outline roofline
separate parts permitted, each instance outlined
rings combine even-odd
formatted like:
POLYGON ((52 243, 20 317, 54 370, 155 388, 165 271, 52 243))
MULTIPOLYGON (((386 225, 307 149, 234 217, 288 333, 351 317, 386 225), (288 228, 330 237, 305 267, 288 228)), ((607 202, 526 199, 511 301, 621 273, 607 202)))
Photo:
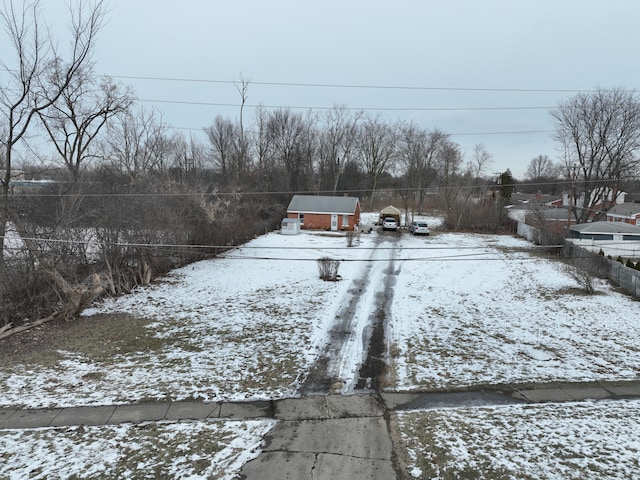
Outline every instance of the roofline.
POLYGON ((349 212, 335 211, 321 211, 301 210, 287 210, 287 213, 299 213, 320 214, 336 214, 349 215, 353 215, 357 212, 353 211, 349 212))

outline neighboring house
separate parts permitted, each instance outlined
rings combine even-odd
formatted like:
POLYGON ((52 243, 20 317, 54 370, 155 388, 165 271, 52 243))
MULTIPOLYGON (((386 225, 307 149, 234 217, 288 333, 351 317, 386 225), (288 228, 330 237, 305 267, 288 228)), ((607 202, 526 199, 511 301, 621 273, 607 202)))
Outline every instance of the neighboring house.
POLYGON ((356 226, 360 223, 360 206, 359 199, 355 197, 341 196, 324 196, 302 195, 294 195, 287 209, 287 218, 294 219, 299 219, 301 229, 329 230, 354 230, 356 226))
POLYGON ((634 225, 640 225, 640 203, 624 203, 613 206, 606 214, 608 222, 622 222, 634 225))
MULTIPOLYGON (((607 194, 605 200, 594 204, 589 207, 590 208, 588 218, 592 220, 597 216, 601 214, 609 211, 617 205, 624 204, 626 195, 626 192, 621 192, 604 187, 606 188, 607 194)), ((580 212, 585 204, 585 197, 582 193, 572 204, 571 208, 579 211, 580 212)), ((570 199, 563 193, 563 204, 565 207, 570 199)), ((587 201, 586 205, 589 206, 591 202, 587 201)), ((595 195, 598 192, 594 192, 595 195)))
POLYGON ((636 259, 640 258, 640 227, 622 222, 600 221, 574 225, 569 228, 569 235, 566 241, 598 253, 601 249, 605 255, 615 258, 620 256, 626 259, 636 259))

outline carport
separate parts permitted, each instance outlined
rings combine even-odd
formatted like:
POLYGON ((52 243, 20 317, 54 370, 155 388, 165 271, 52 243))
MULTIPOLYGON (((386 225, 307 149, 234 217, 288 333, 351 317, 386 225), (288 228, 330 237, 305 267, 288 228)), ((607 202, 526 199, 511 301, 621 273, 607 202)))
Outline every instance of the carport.
POLYGON ((395 218, 399 226, 401 225, 401 221, 402 213, 399 209, 391 205, 383 209, 379 213, 379 224, 382 224, 384 218, 389 217, 395 218))

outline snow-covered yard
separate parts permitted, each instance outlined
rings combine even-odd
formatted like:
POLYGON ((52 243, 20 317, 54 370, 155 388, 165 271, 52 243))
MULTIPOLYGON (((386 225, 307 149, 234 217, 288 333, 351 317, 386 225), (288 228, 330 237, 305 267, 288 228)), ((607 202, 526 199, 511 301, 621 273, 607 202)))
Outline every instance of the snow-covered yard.
POLYGON ((640 442, 637 435, 640 430, 640 400, 626 401, 581 402, 569 404, 557 404, 447 409, 403 413, 399 420, 405 445, 409 473, 415 478, 428 479, 469 479, 482 480, 497 479, 560 480, 611 479, 626 480, 640 478, 640 442))
MULTIPOLYGON (((348 248, 343 234, 305 232, 295 236, 268 233, 218 259, 202 261, 175 271, 161 282, 125 297, 108 300, 85 313, 126 315, 146 319, 145 340, 128 345, 128 351, 107 356, 91 355, 81 351, 58 351, 59 360, 51 364, 33 363, 0 368, 0 406, 53 407, 123 403, 151 400, 194 400, 211 401, 278 398, 295 395, 324 346, 337 315, 352 296, 353 282, 370 274, 372 288, 380 288, 384 270, 393 266, 395 284, 386 333, 391 370, 389 388, 406 391, 494 383, 637 379, 640 372, 640 346, 637 339, 639 303, 603 283, 597 295, 585 296, 546 259, 534 254, 526 241, 507 236, 434 233, 429 237, 390 236, 379 243, 375 232, 361 235, 359 245, 348 248), (339 283, 319 280, 316 259, 326 256, 342 260, 339 283)), ((457 457, 463 450, 484 459, 489 453, 465 445, 467 433, 497 436, 538 421, 538 430, 525 429, 524 443, 575 429, 576 407, 586 425, 590 416, 607 417, 607 427, 591 435, 602 444, 619 445, 621 432, 638 429, 622 412, 639 410, 637 402, 605 402, 596 404, 525 407, 410 413, 400 416, 405 441, 414 458, 414 473, 421 478, 439 478, 444 469, 421 476, 422 461, 433 447, 411 429, 425 418, 452 430, 448 440, 433 434, 434 442, 457 457)), ((76 443, 94 452, 95 468, 105 468, 105 477, 117 478, 118 452, 105 446, 115 443, 126 450, 147 449, 150 440, 144 439, 139 426, 86 428, 91 435, 80 441, 76 430, 0 431, 1 475, 16 479, 30 468, 45 479, 48 465, 73 454, 76 443), (23 465, 17 444, 40 451, 43 461, 23 465), (132 446, 118 439, 136 432, 132 446)), ((244 448, 251 450, 270 422, 222 422, 214 424, 196 422, 189 426, 153 425, 168 441, 190 428, 188 435, 209 435, 215 444, 202 447, 217 460, 195 472, 198 457, 180 472, 191 472, 194 478, 206 478, 243 461, 234 459, 244 448)), ((543 455, 514 457, 511 465, 496 465, 496 471, 509 471, 512 479, 529 462, 556 473, 547 478, 563 478, 564 464, 543 455)), ((357 337, 345 348, 337 376, 351 377, 365 351, 357 337)), ((360 303, 354 317, 369 319, 376 291, 360 303)), ((514 449, 506 436, 496 451, 514 449)), ((624 466, 634 461, 620 456, 624 466)), ((180 452, 174 441, 170 452, 180 452)), ((546 478, 534 470, 533 478, 546 478)), ((459 468, 453 462, 445 468, 459 468)))
POLYGON ((341 258, 354 259, 363 254, 359 248, 347 248, 344 235, 308 234, 293 236, 271 233, 255 240, 246 246, 231 252, 224 258, 202 261, 174 271, 160 283, 131 295, 106 301, 85 314, 110 313, 128 314, 150 319, 147 335, 160 340, 149 347, 149 342, 142 342, 138 352, 134 345, 126 353, 109 356, 90 357, 78 351, 59 351, 62 360, 51 366, 28 365, 2 369, 0 373, 0 405, 10 406, 43 407, 127 403, 142 400, 175 400, 194 399, 203 401, 265 399, 294 395, 309 366, 315 359, 341 300, 349 287, 349 279, 365 266, 363 262, 346 262, 339 268, 344 280, 339 282, 326 282, 319 279, 316 259, 337 254, 341 258))
POLYGON ((47 428, 24 430, 0 430, 0 478, 13 480, 36 479, 40 480, 78 478, 107 479, 156 479, 160 478, 183 479, 233 479, 243 464, 259 454, 262 437, 271 429, 274 421, 250 421, 162 423, 125 424, 114 426, 89 427, 47 428))
POLYGON ((574 381, 637 379, 640 374, 640 346, 636 333, 640 323, 640 303, 602 282, 596 295, 587 296, 567 277, 558 272, 553 261, 534 255, 526 250, 532 247, 522 240, 506 237, 442 234, 429 241, 429 251, 413 252, 414 238, 402 239, 402 255, 429 257, 428 259, 404 263, 398 277, 392 310, 393 318, 389 341, 395 354, 397 388, 404 390, 521 382, 574 381))

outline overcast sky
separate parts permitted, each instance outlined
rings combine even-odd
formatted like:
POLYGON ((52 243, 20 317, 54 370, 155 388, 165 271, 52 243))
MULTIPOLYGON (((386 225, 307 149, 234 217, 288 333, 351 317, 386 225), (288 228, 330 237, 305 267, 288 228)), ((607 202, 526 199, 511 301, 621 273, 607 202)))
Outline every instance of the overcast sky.
MULTIPOLYGON (((239 105, 240 97, 231 81, 243 78, 249 82, 248 104, 297 109, 327 109, 337 103, 379 114, 389 120, 412 120, 428 130, 436 127, 448 132, 470 158, 474 144, 483 143, 494 159, 488 173, 509 169, 520 178, 532 158, 543 153, 559 160, 550 132, 554 128, 547 109, 579 91, 602 87, 638 88, 640 74, 639 41, 640 2, 636 0, 446 0, 366 0, 245 0, 241 1, 181 0, 109 0, 108 22, 97 40, 96 70, 131 86, 147 108, 158 108, 168 124, 204 139, 200 130, 211 123, 217 114, 237 119, 240 108, 215 104, 239 105), (364 88, 369 87, 415 87, 411 88, 364 88)), ((41 0, 50 21, 58 18, 61 0, 41 0)), ((244 118, 254 116, 251 107, 244 118)))

